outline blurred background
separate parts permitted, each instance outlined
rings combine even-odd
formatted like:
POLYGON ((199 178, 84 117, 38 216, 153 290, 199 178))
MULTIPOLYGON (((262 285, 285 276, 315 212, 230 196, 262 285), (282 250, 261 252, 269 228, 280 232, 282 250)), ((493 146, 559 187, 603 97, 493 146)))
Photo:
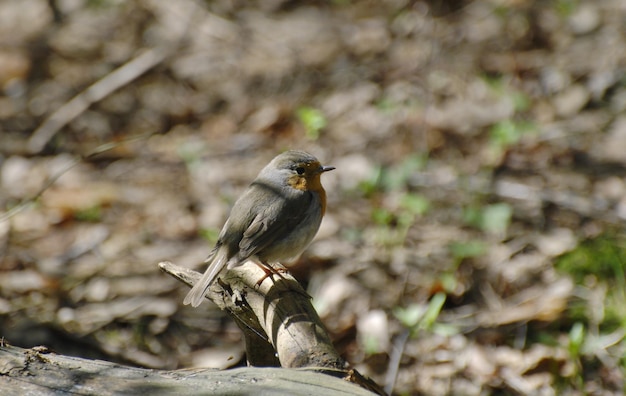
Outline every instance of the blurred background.
POLYGON ((318 236, 291 271, 306 286, 340 353, 357 369, 398 394, 535 395, 621 394, 624 388, 626 304, 626 5, 622 0, 388 0, 384 1, 192 0, 2 0, 0 7, 0 337, 10 344, 26 347, 44 344, 59 353, 164 369, 205 366, 222 368, 245 364, 241 334, 230 319, 208 301, 196 309, 181 305, 188 288, 158 271, 156 263, 164 259, 199 270, 235 200, 271 157, 288 148, 307 150, 338 170, 322 176, 330 204, 318 236))

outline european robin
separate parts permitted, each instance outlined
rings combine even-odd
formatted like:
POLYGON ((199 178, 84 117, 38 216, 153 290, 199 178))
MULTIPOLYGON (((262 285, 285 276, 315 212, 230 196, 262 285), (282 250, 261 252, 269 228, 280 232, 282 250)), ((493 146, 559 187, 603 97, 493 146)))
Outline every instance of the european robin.
POLYGON ((266 273, 274 273, 270 264, 297 257, 309 244, 317 232, 326 208, 326 194, 320 179, 322 173, 335 169, 334 167, 321 165, 317 158, 303 151, 286 151, 276 157, 262 169, 256 178, 235 203, 228 219, 221 230, 216 245, 205 261, 209 265, 201 278, 185 297, 184 304, 190 304, 194 307, 200 306, 208 289, 219 273, 225 268, 231 269, 251 260, 263 268, 266 273))

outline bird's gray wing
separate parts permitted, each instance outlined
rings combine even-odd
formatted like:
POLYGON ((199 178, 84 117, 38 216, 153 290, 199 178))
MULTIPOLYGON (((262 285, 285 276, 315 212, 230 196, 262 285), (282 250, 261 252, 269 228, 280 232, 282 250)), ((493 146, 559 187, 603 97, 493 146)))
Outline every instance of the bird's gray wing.
POLYGON ((251 209, 255 215, 250 224, 243 233, 243 237, 239 243, 239 254, 241 259, 244 260, 261 251, 276 240, 284 238, 286 233, 304 219, 307 200, 306 194, 299 196, 293 196, 289 199, 285 199, 284 192, 277 188, 260 183, 254 186, 264 196, 263 201, 272 203, 263 207, 258 207, 251 209))

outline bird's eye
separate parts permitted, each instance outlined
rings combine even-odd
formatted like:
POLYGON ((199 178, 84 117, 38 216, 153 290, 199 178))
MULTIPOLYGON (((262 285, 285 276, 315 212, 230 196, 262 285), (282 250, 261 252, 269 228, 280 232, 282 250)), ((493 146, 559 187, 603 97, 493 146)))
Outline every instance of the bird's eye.
POLYGON ((296 167, 295 170, 299 175, 301 175, 305 173, 305 168, 300 166, 301 167, 296 167))

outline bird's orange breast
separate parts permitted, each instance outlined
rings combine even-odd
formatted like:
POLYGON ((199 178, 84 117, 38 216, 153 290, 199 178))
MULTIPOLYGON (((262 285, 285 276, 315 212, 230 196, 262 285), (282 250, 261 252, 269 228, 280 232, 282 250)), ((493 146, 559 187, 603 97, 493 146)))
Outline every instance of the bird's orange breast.
POLYGON ((302 175, 295 175, 291 176, 288 180, 288 184, 292 187, 299 190, 304 191, 308 191, 318 194, 321 207, 321 212, 324 216, 326 205, 326 194, 321 182, 320 173, 309 175, 306 174, 302 175))

